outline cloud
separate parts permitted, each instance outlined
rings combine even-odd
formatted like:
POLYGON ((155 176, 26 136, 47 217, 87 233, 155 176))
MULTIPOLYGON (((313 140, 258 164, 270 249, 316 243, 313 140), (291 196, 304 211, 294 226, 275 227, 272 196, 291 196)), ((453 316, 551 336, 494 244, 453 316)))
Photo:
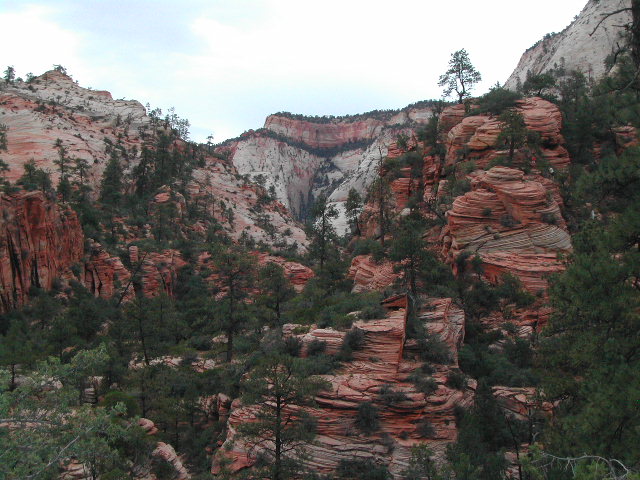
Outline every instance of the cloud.
POLYGON ((497 81, 504 82, 518 62, 521 53, 548 31, 562 29, 579 10, 585 0, 540 0, 534 5, 508 0, 458 0, 454 5, 430 1, 328 0, 318 3, 289 0, 185 0, 178 5, 168 2, 144 0, 129 1, 61 0, 28 5, 13 1, 15 8, 0 15, 6 39, 17 39, 2 55, 6 64, 14 64, 20 75, 29 70, 40 74, 54 63, 63 64, 83 86, 109 90, 117 98, 133 98, 165 109, 174 105, 178 114, 190 119, 194 138, 201 141, 213 130, 217 141, 260 126, 268 114, 283 110, 312 115, 356 113, 374 109, 397 108, 418 100, 439 97, 438 76, 446 69, 450 53, 465 47, 484 80, 474 93, 481 94, 497 81))

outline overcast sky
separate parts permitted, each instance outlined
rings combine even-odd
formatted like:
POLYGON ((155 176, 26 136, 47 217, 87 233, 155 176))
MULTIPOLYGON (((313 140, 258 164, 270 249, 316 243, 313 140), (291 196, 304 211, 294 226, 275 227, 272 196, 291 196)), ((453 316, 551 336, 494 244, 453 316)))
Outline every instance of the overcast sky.
POLYGON ((418 100, 441 97, 438 78, 446 69, 451 52, 465 47, 484 80, 473 93, 482 94, 497 82, 504 83, 517 64, 522 53, 546 33, 564 29, 586 4, 586 0, 539 0, 532 2, 513 0, 435 0, 325 0, 321 1, 291 0, 74 0, 44 1, 4 0, 0 1, 0 24, 3 35, 0 66, 14 65, 18 76, 42 73, 61 63, 81 86, 110 91, 115 98, 135 99, 163 109, 174 106, 178 115, 190 119, 192 138, 201 142, 212 132, 216 142, 262 126, 267 115, 281 110, 310 115, 351 114, 376 109, 400 108, 418 100))

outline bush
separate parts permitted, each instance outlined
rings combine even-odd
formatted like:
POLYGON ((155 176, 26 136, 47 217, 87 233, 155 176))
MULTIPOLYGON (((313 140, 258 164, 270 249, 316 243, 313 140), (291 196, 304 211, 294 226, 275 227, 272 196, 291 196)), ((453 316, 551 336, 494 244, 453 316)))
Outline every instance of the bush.
POLYGON ((436 381, 430 376, 421 373, 416 371, 409 375, 408 380, 413 383, 417 390, 427 396, 431 395, 438 389, 438 385, 436 381))
POLYGON ((299 338, 295 337, 288 337, 284 340, 284 344, 283 348, 285 353, 293 357, 299 357, 302 346, 302 342, 299 338))
POLYGON ((377 408, 372 403, 367 401, 360 404, 358 408, 355 424, 360 431, 366 435, 370 435, 379 429, 379 413, 377 408))
POLYGON ((492 209, 488 207, 485 207, 482 212, 482 215, 485 217, 490 217, 492 214, 492 209))
POLYGON ((505 227, 510 228, 515 227, 516 223, 515 219, 509 214, 503 214, 500 219, 500 221, 501 225, 505 227))
POLYGON ((127 417, 133 417, 140 414, 140 409, 136 398, 132 395, 118 391, 109 391, 104 397, 100 403, 100 406, 107 408, 111 408, 116 406, 116 404, 121 403, 126 407, 126 413, 127 417))
POLYGON ((467 385, 467 380, 465 374, 458 370, 452 370, 447 378, 446 385, 457 390, 463 390, 467 385))
POLYGON ((430 421, 426 419, 421 419, 416 426, 416 431, 421 437, 428 438, 432 438, 436 435, 436 430, 430 421))
POLYGON ((384 384, 379 391, 378 398, 380 402, 388 406, 394 405, 402 402, 408 400, 408 398, 404 392, 397 391, 393 390, 392 386, 388 384, 384 384))
POLYGON ((310 342, 307 347, 307 354, 309 357, 318 355, 323 354, 326 350, 326 345, 327 345, 325 341, 315 339, 310 342))
POLYGON ((448 345, 442 341, 438 335, 426 333, 425 334, 424 338, 418 340, 418 345, 420 348, 420 356, 422 360, 432 362, 438 364, 448 364, 451 360, 451 354, 448 345))
POLYGON ((337 478, 343 480, 360 480, 364 479, 371 480, 387 480, 391 478, 387 468, 376 464, 370 459, 354 459, 352 460, 341 460, 336 471, 337 478))
POLYGON ((376 304, 365 306, 360 312, 360 317, 365 320, 376 319, 384 317, 386 312, 384 308, 381 304, 377 303, 376 304))
POLYGON ((365 336, 364 331, 358 328, 353 328, 346 334, 340 349, 339 358, 345 361, 352 359, 352 352, 359 350, 364 346, 365 342, 365 336))
POLYGON ((507 109, 516 106, 516 101, 522 98, 522 95, 516 92, 495 85, 490 91, 478 99, 477 102, 479 109, 473 110, 472 114, 485 113, 489 113, 494 115, 498 115, 507 109))
POLYGON ((559 222, 555 214, 550 212, 546 212, 542 213, 541 218, 543 222, 551 225, 555 225, 559 222))

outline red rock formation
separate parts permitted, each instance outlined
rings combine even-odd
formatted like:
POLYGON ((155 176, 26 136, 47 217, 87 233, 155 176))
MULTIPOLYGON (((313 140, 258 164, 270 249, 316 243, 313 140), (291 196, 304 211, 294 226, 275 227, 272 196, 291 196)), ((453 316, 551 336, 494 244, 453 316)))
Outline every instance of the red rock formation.
POLYGON ((12 195, 0 195, 0 207, 2 211, 0 222, 0 311, 4 312, 22 305, 27 301, 29 289, 33 287, 51 289, 56 278, 71 277, 70 267, 80 262, 83 255, 83 234, 76 213, 66 206, 57 204, 45 198, 41 192, 20 192, 12 195))
POLYGON ((555 191, 549 190, 539 176, 525 176, 521 171, 504 167, 495 167, 487 172, 479 172, 472 177, 472 191, 454 200, 453 207, 447 214, 447 224, 443 232, 443 253, 456 271, 455 259, 464 250, 477 254, 482 258, 486 276, 494 282, 501 274, 509 272, 520 278, 526 288, 535 293, 546 287, 545 275, 562 270, 562 263, 557 254, 571 252, 571 242, 564 222, 555 199, 555 191))
POLYGON ((375 262, 371 255, 360 255, 353 258, 351 265, 348 272, 348 278, 353 279, 354 283, 353 292, 358 292, 378 290, 382 290, 392 285, 400 275, 394 272, 394 266, 392 262, 387 261, 375 262))
POLYGON ((288 261, 284 258, 264 253, 258 253, 258 261, 259 265, 264 265, 268 263, 275 263, 283 267, 285 276, 290 282, 297 292, 301 292, 309 280, 314 277, 314 273, 312 269, 296 262, 288 261))
POLYGON ((130 282, 131 274, 123 264, 119 257, 112 257, 98 242, 92 242, 89 246, 89 258, 85 264, 84 269, 83 282, 86 288, 96 296, 104 298, 110 298, 115 295, 125 295, 124 299, 129 300, 133 298, 134 294, 133 288, 129 288, 125 294, 124 290, 130 282))
MULTIPOLYGON (((389 465, 395 479, 409 461, 411 445, 426 441, 432 449, 442 456, 445 446, 457 437, 453 411, 456 404, 469 405, 471 390, 460 391, 449 388, 445 384, 451 366, 437 364, 434 378, 438 386, 430 396, 420 392, 407 378, 421 363, 411 358, 415 355, 415 347, 405 356, 406 300, 402 297, 393 299, 385 304, 390 309, 385 317, 377 320, 355 322, 354 327, 362 330, 365 338, 365 346, 353 353, 353 359, 334 374, 325 376, 332 386, 316 396, 318 407, 310 413, 317 419, 318 434, 309 449, 310 458, 306 464, 310 470, 322 473, 331 473, 342 460, 356 457, 378 459, 389 465), (380 414, 380 431, 368 436, 361 433, 354 425, 358 406, 366 400, 376 404, 380 414), (406 399, 393 404, 387 404, 379 397, 384 387, 406 394, 406 399), (426 429, 421 428, 427 421, 433 429, 428 439, 424 437, 426 429)), ((462 342, 464 314, 447 299, 439 299, 428 303, 421 315, 428 329, 436 334, 441 334, 448 344, 457 346, 462 342)), ((227 440, 220 452, 231 462, 230 469, 236 471, 250 466, 254 461, 236 434, 238 424, 251 420, 254 414, 253 407, 239 405, 231 412, 227 440)), ((332 354, 341 343, 344 332, 327 329, 313 329, 307 333, 297 334, 305 346, 311 341, 321 339, 327 341, 327 353, 332 354)), ((296 326, 285 326, 285 332, 295 332, 296 326)), ((219 470, 219 464, 215 462, 214 472, 219 470)))
MULTIPOLYGON (((460 108, 446 113, 442 120, 447 128, 452 125, 447 134, 446 141, 446 165, 453 165, 462 159, 474 162, 478 167, 486 168, 492 160, 501 155, 506 156, 506 152, 502 152, 500 146, 496 145, 501 129, 501 124, 497 117, 489 115, 475 115, 459 119, 460 108)), ((532 97, 517 101, 517 109, 523 116, 526 126, 530 131, 537 132, 540 136, 542 158, 537 158, 535 154, 531 154, 532 159, 520 160, 539 167, 547 164, 554 168, 566 168, 569 163, 568 153, 563 146, 564 140, 561 134, 562 116, 558 107, 547 101, 537 97, 532 97)))

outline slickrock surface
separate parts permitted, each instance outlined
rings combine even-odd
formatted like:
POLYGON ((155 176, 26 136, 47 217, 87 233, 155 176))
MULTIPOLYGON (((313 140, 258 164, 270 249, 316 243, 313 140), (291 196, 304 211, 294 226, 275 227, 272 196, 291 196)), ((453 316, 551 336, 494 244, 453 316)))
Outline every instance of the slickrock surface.
POLYGON ((353 291, 357 293, 367 291, 382 290, 395 282, 399 275, 394 272, 394 266, 392 262, 386 261, 376 262, 371 255, 360 255, 353 258, 351 265, 348 272, 348 278, 353 279, 354 283, 353 291))
POLYGON ((605 73, 605 59, 616 47, 616 43, 620 41, 620 34, 625 33, 620 26, 631 23, 631 12, 623 12, 609 17, 594 31, 598 23, 602 20, 604 15, 630 5, 629 0, 610 0, 604 1, 590 0, 573 22, 561 32, 542 39, 524 53, 514 71, 506 82, 505 87, 513 90, 517 88, 518 82, 524 83, 528 70, 533 74, 544 73, 556 67, 563 66, 567 72, 578 70, 590 79, 598 81, 605 73))
POLYGON ((162 442, 158 442, 156 449, 153 451, 153 455, 162 459, 172 465, 175 471, 175 480, 187 480, 191 478, 191 476, 183 464, 172 445, 162 442))
POLYGON ((48 290, 52 288, 55 278, 71 276, 70 267, 82 261, 84 237, 76 214, 71 209, 48 200, 41 192, 21 192, 14 194, 0 196, 0 206, 2 213, 0 224, 0 311, 5 312, 24 304, 28 298, 28 292, 32 286, 48 290))
MULTIPOLYGON (((320 393, 316 399, 318 407, 310 412, 317 421, 318 433, 313 444, 309 446, 309 469, 323 473, 331 473, 342 459, 369 458, 389 464, 394 478, 400 478, 399 473, 406 467, 412 445, 425 441, 438 455, 442 456, 445 446, 457 437, 453 411, 456 404, 469 405, 473 390, 457 391, 445 385, 447 375, 455 365, 435 365, 437 371, 433 376, 438 386, 430 396, 420 392, 406 377, 422 364, 413 358, 418 354, 415 342, 405 355, 406 338, 405 333, 406 315, 405 300, 401 301, 386 302, 389 310, 384 318, 368 321, 356 321, 353 326, 364 331, 365 343, 363 348, 353 352, 353 358, 334 374, 323 376, 332 385, 329 389, 320 393), (359 404, 370 400, 380 411, 380 430, 369 436, 362 434, 354 424, 359 404), (384 386, 405 394, 407 399, 387 405, 379 396, 384 386)), ((462 311, 453 306, 448 298, 428 301, 420 315, 428 330, 439 335, 450 345, 460 346, 464 332, 462 311)), ((253 462, 236 433, 237 424, 251 420, 255 412, 251 406, 238 407, 231 412, 227 440, 220 452, 231 461, 231 470, 238 470, 248 467, 253 462)), ((313 329, 306 333, 297 334, 305 346, 311 341, 321 339, 327 341, 327 353, 331 354, 339 348, 345 333, 327 329, 313 329)), ((288 324, 284 329, 286 334, 295 332, 298 327, 288 324)), ((218 463, 214 462, 214 472, 219 470, 218 463)))
POLYGON ((557 254, 571 252, 571 241, 553 192, 547 189, 537 176, 526 176, 519 170, 503 167, 495 167, 486 172, 478 172, 472 179, 472 191, 454 200, 453 207, 447 214, 447 224, 443 232, 443 253, 455 270, 455 259, 464 249, 482 257, 485 268, 485 273, 490 280, 495 280, 503 273, 511 273, 520 278, 526 288, 534 293, 546 287, 545 275, 562 270, 562 264, 557 254))
POLYGON ((243 182, 234 167, 210 159, 204 168, 195 170, 193 174, 194 180, 188 187, 192 200, 207 212, 207 217, 218 222, 233 239, 238 240, 245 234, 257 242, 262 241, 269 245, 283 242, 288 245, 296 243, 303 251, 309 243, 301 225, 292 218, 290 213, 284 205, 278 202, 262 203, 258 200, 263 195, 255 185, 243 182))

